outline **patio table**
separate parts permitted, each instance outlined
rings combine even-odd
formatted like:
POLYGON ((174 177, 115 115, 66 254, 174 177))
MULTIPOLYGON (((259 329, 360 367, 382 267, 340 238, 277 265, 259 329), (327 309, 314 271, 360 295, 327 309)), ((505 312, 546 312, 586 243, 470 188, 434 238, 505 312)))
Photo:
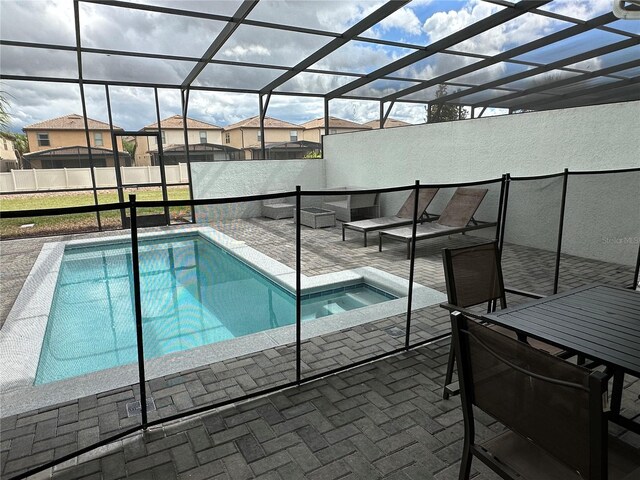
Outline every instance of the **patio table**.
POLYGON ((513 330, 518 333, 545 341, 584 356, 604 365, 613 373, 614 379, 611 400, 611 420, 635 432, 640 434, 640 424, 620 415, 620 406, 624 373, 640 377, 640 292, 623 288, 605 285, 586 285, 569 291, 482 316, 486 320, 513 330))

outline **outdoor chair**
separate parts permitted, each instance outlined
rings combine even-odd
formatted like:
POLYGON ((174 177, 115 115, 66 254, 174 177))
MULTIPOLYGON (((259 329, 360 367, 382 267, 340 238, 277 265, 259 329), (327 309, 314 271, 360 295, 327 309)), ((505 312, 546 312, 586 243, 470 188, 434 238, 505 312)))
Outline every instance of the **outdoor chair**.
MULTIPOLYGON (((487 304, 486 313, 495 311, 498 301, 502 309, 507 308, 507 303, 498 247, 496 241, 452 249, 443 248, 443 262, 445 277, 448 303, 440 305, 450 311, 462 311, 466 315, 480 320, 480 315, 469 310, 470 307, 487 304)), ((443 398, 448 399, 451 394, 456 394, 458 390, 458 384, 452 382, 455 355, 451 347, 448 360, 443 398)), ((531 338, 526 340, 534 347, 554 355, 565 355, 564 351, 556 347, 531 338)), ((491 326, 509 336, 516 337, 515 332, 496 326, 491 326)))
POLYGON ((592 480, 621 479, 630 480, 640 478, 640 455, 636 449, 607 433, 608 423, 606 413, 607 376, 601 372, 589 370, 565 361, 534 348, 466 317, 461 312, 454 312, 451 317, 453 339, 459 371, 465 434, 459 480, 469 479, 473 457, 476 457, 504 479, 592 480), (482 443, 476 443, 474 407, 499 421, 507 429, 482 443))
MULTIPOLYGON (((477 222, 473 217, 489 189, 471 188, 458 188, 440 215, 437 221, 417 226, 415 241, 419 241, 459 233, 464 233, 468 231, 495 226, 497 222, 477 222)), ((406 242, 407 258, 410 259, 411 245, 413 234, 412 225, 388 230, 380 230, 379 235, 379 251, 382 251, 383 238, 406 242)))
MULTIPOLYGON (((342 224, 342 241, 345 241, 345 229, 348 229, 364 233, 364 247, 367 247, 367 233, 373 231, 381 230, 386 228, 402 226, 412 224, 413 220, 413 212, 415 201, 415 191, 412 191, 401 207, 396 215, 362 220, 353 222, 347 222, 342 224)), ((438 188, 425 188, 420 190, 418 198, 418 206, 417 219, 424 221, 423 216, 428 220, 432 219, 426 210, 439 190, 438 188)))
MULTIPOLYGON (((344 222, 350 222, 358 216, 361 218, 368 216, 379 217, 379 211, 378 194, 373 193, 328 195, 323 198, 322 208, 334 211, 336 220, 344 222)), ((334 190, 356 190, 358 187, 344 187, 334 190)))

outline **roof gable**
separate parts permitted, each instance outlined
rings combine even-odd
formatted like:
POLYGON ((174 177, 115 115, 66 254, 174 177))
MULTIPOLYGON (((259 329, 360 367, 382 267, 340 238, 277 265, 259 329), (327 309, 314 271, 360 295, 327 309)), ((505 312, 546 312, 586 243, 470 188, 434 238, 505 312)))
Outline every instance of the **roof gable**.
MULTIPOLYGON (((174 115, 172 116, 161 120, 160 123, 162 129, 183 129, 183 117, 180 115, 174 115)), ((194 119, 187 117, 187 129, 222 130, 222 127, 199 120, 194 119)), ((157 129, 157 122, 146 126, 142 129, 157 129)))
MULTIPOLYGON (((336 117, 329 116, 329 128, 361 129, 359 130, 368 129, 372 128, 369 126, 336 117)), ((321 117, 302 124, 305 129, 309 129, 324 128, 324 119, 325 118, 321 117)))
MULTIPOLYGON (((291 123, 271 117, 264 117, 264 128, 298 129, 301 128, 301 125, 291 123)), ((230 130, 238 128, 260 128, 260 123, 259 116, 254 116, 224 127, 224 130, 230 130)))
MULTIPOLYGON (((70 114, 63 116, 46 120, 23 127, 23 130, 85 130, 84 116, 76 114, 70 114)), ((87 117, 88 130, 110 130, 109 124, 93 119, 87 117)), ((114 130, 123 130, 122 128, 114 125, 114 130)))

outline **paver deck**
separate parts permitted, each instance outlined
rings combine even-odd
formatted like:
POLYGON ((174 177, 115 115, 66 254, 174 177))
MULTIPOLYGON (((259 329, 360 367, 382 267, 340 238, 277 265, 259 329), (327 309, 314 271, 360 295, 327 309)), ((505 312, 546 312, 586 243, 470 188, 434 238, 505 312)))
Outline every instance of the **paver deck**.
MULTIPOLYGON (((462 435, 462 417, 457 396, 445 402, 440 396, 448 345, 446 340, 243 404, 164 425, 121 440, 43 473, 56 478, 284 478, 456 478, 462 435)), ((139 396, 135 385, 24 414, 1 418, 0 449, 3 478, 13 476, 26 468, 61 456, 139 423, 139 416, 128 417, 126 405, 139 396)), ((147 387, 156 407, 149 419, 160 418, 201 405, 235 398, 295 379, 295 352, 291 346, 284 346, 148 381, 147 387)), ((405 316, 397 316, 306 341, 302 346, 303 376, 320 373, 403 345, 405 316)), ((302 231, 303 273, 310 275, 370 265, 407 278, 409 262, 404 258, 402 246, 378 253, 376 247, 362 248, 360 240, 340 242, 340 228, 302 231)), ((289 266, 295 266, 294 229, 290 220, 248 219, 212 225, 289 266)), ((503 264, 507 283, 523 290, 549 293, 553 280, 554 254, 514 245, 504 250, 503 264)), ((38 253, 43 239, 2 242, 2 321, 7 314, 38 253)), ((580 272, 574 279, 564 273, 561 289, 597 281, 623 285, 633 276, 631 268, 572 257, 563 257, 563 272, 580 272)), ((444 292, 444 280, 440 257, 441 247, 475 242, 480 239, 461 235, 418 244, 415 278, 419 283, 444 292)), ((435 305, 413 313, 412 343, 448 331, 448 315, 435 305)), ((623 405, 628 414, 640 414, 640 382, 629 382, 626 389, 623 405)), ((488 418, 482 417, 482 436, 501 427, 488 418)), ((640 438, 617 430, 637 448, 640 438)), ((475 478, 495 478, 484 469, 477 468, 475 478)), ((509 297, 511 303, 523 300, 518 297, 509 297)))

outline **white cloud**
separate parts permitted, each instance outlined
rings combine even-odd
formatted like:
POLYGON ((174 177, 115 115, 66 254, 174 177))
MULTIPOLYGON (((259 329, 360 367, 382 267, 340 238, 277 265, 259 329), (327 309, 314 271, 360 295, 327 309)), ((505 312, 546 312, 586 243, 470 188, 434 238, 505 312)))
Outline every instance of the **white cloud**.
POLYGON ((256 44, 252 44, 250 45, 236 45, 226 50, 222 54, 222 56, 228 57, 236 59, 249 58, 253 56, 258 56, 267 57, 271 56, 271 52, 263 46, 256 44))
POLYGON ((421 32, 421 22, 413 10, 407 7, 403 7, 386 18, 379 23, 379 28, 383 31, 387 31, 393 29, 397 29, 412 35, 419 35, 421 32))

